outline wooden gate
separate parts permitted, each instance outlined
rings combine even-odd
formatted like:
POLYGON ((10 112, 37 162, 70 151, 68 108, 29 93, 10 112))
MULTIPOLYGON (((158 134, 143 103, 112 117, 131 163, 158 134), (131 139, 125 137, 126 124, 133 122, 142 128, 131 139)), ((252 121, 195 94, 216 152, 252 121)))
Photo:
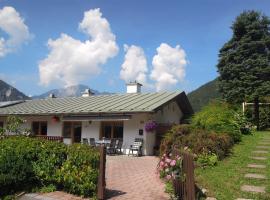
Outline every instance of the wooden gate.
POLYGON ((99 171, 98 188, 98 199, 100 200, 104 200, 105 198, 106 181, 105 179, 106 163, 106 149, 104 145, 102 145, 99 147, 100 155, 99 171))
POLYGON ((173 182, 175 194, 178 198, 180 200, 195 200, 195 189, 194 170, 194 161, 193 156, 189 153, 184 152, 182 155, 183 155, 183 161, 182 166, 183 174, 185 175, 184 180, 184 181, 177 179, 173 180, 173 182))

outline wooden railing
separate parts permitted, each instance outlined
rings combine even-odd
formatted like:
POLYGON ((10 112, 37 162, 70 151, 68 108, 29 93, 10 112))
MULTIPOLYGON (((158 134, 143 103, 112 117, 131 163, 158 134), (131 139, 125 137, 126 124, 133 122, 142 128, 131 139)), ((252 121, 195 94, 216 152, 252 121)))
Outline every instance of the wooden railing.
POLYGON ((35 135, 34 137, 43 139, 51 141, 54 141, 63 142, 63 137, 61 136, 51 136, 39 135, 35 135))
POLYGON ((183 155, 183 160, 182 167, 183 173, 185 176, 183 181, 178 179, 173 180, 173 182, 175 194, 179 200, 195 200, 195 188, 194 171, 195 165, 194 167, 194 162, 193 155, 189 154, 191 153, 186 153, 181 154, 183 155))
POLYGON ((99 167, 99 171, 98 188, 98 199, 100 200, 104 200, 105 198, 105 194, 106 184, 105 179, 106 163, 106 149, 104 145, 100 145, 102 146, 98 147, 100 152, 100 158, 99 167))

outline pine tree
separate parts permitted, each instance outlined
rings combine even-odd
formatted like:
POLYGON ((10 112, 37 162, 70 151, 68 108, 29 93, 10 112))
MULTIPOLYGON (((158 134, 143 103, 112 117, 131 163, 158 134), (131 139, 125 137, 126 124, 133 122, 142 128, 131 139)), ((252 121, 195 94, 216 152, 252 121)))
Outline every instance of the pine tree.
POLYGON ((262 13, 254 11, 245 11, 237 17, 231 28, 233 32, 232 38, 221 48, 219 55, 219 62, 217 67, 220 74, 219 81, 219 89, 225 99, 232 103, 240 103, 244 101, 254 101, 254 119, 259 130, 259 98, 270 94, 270 19, 262 13))

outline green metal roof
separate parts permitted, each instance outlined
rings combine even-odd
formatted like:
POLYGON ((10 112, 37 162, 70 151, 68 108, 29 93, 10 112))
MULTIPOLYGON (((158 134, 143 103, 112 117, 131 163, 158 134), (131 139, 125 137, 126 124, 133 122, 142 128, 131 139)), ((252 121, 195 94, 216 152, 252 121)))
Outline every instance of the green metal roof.
POLYGON ((9 115, 38 115, 61 114, 80 114, 103 113, 124 113, 147 112, 152 112, 164 104, 184 94, 184 92, 159 92, 157 93, 150 93, 128 94, 122 94, 102 95, 86 97, 79 97, 57 98, 50 98, 38 100, 29 100, 18 104, 0 108, 0 116, 9 115))

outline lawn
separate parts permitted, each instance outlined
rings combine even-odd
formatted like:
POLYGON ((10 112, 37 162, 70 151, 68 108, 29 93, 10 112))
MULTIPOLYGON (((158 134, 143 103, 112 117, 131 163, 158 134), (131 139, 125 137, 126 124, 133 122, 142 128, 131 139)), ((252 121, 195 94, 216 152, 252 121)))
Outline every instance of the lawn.
POLYGON ((261 142, 266 137, 270 139, 270 132, 257 132, 252 135, 247 135, 243 136, 242 140, 239 144, 235 145, 230 156, 223 160, 218 162, 217 166, 213 167, 209 167, 204 169, 199 168, 195 170, 196 177, 196 181, 199 186, 207 189, 209 196, 215 197, 219 200, 230 200, 240 198, 261 199, 263 200, 270 199, 270 186, 269 182, 270 176, 270 154, 262 155, 262 154, 258 156, 264 156, 268 158, 267 161, 263 160, 262 161, 252 160, 250 157, 252 153, 256 148, 257 144, 261 142), (266 186, 266 194, 253 194, 241 191, 240 189, 242 185, 266 186), (268 180, 259 180, 243 178, 245 173, 257 173, 266 174, 268 180), (252 163, 260 164, 264 164, 267 166, 266 169, 251 169, 247 168, 247 165, 252 163))

